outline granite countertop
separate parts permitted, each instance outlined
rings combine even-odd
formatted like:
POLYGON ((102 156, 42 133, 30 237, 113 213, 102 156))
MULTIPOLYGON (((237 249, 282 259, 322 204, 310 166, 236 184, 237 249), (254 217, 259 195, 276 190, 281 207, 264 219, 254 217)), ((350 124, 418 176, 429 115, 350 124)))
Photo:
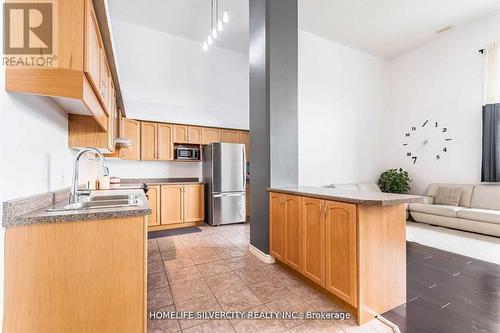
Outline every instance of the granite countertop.
POLYGON ((382 206, 387 206, 417 202, 422 202, 423 200, 421 196, 373 192, 355 191, 351 191, 332 188, 297 186, 295 187, 284 187, 268 188, 268 191, 316 198, 336 201, 363 205, 382 206))
POLYGON ((129 178, 121 179, 121 184, 127 185, 134 184, 139 184, 146 183, 147 185, 151 185, 174 184, 204 184, 205 182, 199 180, 199 178, 129 178))
MULTIPOLYGON (((47 194, 40 195, 14 201, 4 204, 4 210, 6 206, 10 211, 4 212, 2 227, 9 227, 21 225, 26 225, 50 223, 57 223, 116 218, 150 215, 151 211, 148 204, 148 201, 143 191, 135 189, 135 190, 111 190, 92 191, 92 196, 100 195, 139 194, 141 203, 138 206, 72 210, 54 211, 47 212, 46 209, 51 208, 60 208, 68 204, 67 197, 63 200, 47 205, 47 194), (45 200, 39 200, 42 195, 45 200), (26 213, 25 210, 33 209, 26 213), (16 212, 22 213, 18 216, 16 212), (30 205, 29 209, 25 208, 30 205)), ((53 198, 62 198, 54 195, 53 198)))

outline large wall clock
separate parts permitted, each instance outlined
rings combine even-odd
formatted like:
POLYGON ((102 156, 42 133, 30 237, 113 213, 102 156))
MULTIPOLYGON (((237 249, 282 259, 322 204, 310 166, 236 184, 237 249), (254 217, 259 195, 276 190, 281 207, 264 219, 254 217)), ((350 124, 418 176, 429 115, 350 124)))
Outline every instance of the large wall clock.
POLYGON ((429 156, 436 160, 441 160, 449 151, 449 146, 452 141, 448 127, 442 126, 439 122, 435 121, 426 120, 417 126, 411 126, 409 130, 404 133, 404 140, 403 145, 406 157, 410 159, 413 164, 415 164, 424 158, 429 156))

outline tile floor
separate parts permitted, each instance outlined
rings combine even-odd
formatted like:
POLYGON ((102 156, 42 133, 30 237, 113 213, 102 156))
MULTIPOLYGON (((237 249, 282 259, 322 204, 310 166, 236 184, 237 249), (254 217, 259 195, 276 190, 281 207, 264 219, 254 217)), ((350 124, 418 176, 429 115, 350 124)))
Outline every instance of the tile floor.
MULTIPOLYGON (((277 265, 265 264, 248 252, 249 238, 249 226, 244 224, 217 227, 203 226, 200 232, 150 239, 148 243, 148 310, 163 311, 308 311, 344 311, 338 305, 277 265)), ((148 332, 257 332, 369 332, 380 333, 393 332, 388 326, 375 319, 360 327, 354 325, 354 320, 339 321, 317 320, 209 320, 193 319, 173 320, 149 319, 148 324, 148 332)))

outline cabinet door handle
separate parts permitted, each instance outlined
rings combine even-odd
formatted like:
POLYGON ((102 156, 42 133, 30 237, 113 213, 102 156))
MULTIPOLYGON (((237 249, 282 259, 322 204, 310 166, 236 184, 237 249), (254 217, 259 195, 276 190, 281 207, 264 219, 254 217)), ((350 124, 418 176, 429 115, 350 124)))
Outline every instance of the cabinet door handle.
POLYGON ((322 202, 320 205, 320 217, 323 217, 324 215, 324 208, 323 210, 324 206, 322 202))

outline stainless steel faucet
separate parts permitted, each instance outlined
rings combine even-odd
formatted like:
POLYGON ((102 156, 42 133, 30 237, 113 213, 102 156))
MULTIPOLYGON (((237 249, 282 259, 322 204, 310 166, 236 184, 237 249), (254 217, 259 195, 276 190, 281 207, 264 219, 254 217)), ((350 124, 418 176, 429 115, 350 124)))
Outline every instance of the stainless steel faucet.
POLYGON ((73 174, 72 185, 70 193, 69 203, 71 204, 79 202, 79 196, 86 196, 90 195, 90 190, 78 190, 79 180, 79 169, 80 157, 84 154, 88 152, 94 152, 99 157, 100 161, 100 165, 103 171, 104 176, 109 176, 109 171, 105 164, 104 157, 101 152, 94 148, 87 147, 82 149, 77 153, 74 164, 74 169, 73 174))

